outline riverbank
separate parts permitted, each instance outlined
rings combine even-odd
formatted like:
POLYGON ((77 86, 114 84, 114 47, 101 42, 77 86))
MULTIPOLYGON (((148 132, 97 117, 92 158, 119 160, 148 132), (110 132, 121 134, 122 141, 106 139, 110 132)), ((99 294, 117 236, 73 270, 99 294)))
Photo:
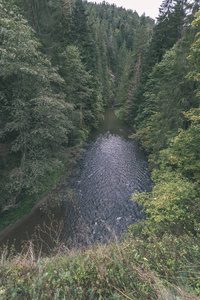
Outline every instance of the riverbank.
POLYGON ((23 201, 20 202, 18 206, 15 207, 0 214, 0 248, 6 243, 9 247, 14 243, 16 251, 21 251, 21 246, 23 241, 30 238, 34 233, 36 226, 43 226, 44 222, 48 225, 54 219, 61 220, 64 216, 62 209, 62 192, 66 186, 66 182, 70 176, 73 169, 76 163, 78 158, 83 150, 83 141, 81 143, 73 147, 67 149, 68 153, 67 163, 64 169, 61 173, 56 174, 52 177, 47 179, 49 184, 48 191, 46 191, 46 195, 38 196, 40 195, 33 195, 25 196, 23 201))

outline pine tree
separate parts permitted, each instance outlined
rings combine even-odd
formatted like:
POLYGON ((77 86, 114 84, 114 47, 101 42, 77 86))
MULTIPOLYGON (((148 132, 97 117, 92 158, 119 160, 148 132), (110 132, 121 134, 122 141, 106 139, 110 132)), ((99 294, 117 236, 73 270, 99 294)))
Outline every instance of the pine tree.
POLYGON ((85 65, 82 63, 81 59, 80 54, 77 47, 73 46, 68 46, 65 50, 61 55, 62 61, 62 67, 60 67, 60 73, 65 81, 65 86, 64 93, 65 91, 67 101, 73 105, 74 109, 73 119, 77 130, 81 133, 80 131, 88 126, 92 126, 97 123, 99 111, 96 111, 95 104, 97 100, 95 93, 95 89, 93 89, 93 77, 90 73, 86 71, 85 65))
POLYGON ((97 72, 96 69, 96 63, 97 59, 96 54, 96 46, 94 42, 94 37, 91 25, 90 28, 88 22, 88 17, 83 3, 82 0, 76 0, 72 12, 72 24, 73 40, 73 44, 77 46, 80 52, 81 56, 83 62, 86 66, 87 71, 91 71, 95 76, 97 72))
POLYGON ((170 50, 166 52, 162 60, 159 64, 156 64, 147 82, 145 95, 145 103, 143 111, 143 128, 137 133, 141 134, 145 148, 153 154, 153 161, 155 164, 159 150, 167 147, 169 139, 176 135, 179 128, 187 128, 188 125, 182 113, 197 105, 197 103, 194 92, 195 88, 195 83, 191 82, 186 76, 190 70, 190 66, 187 59, 189 52, 191 40, 193 34, 188 34, 181 40, 170 50))
POLYGON ((161 61, 166 51, 170 50, 176 43, 180 39, 186 34, 188 27, 189 29, 188 23, 190 18, 191 6, 187 0, 164 0, 161 5, 159 11, 160 11, 159 16, 157 19, 157 22, 153 30, 153 35, 146 53, 145 58, 142 63, 141 72, 141 80, 139 85, 134 94, 132 99, 132 103, 130 112, 130 116, 132 116, 132 122, 140 126, 144 119, 145 113, 143 113, 145 109, 145 99, 144 95, 146 91, 146 85, 150 74, 155 64, 161 61))

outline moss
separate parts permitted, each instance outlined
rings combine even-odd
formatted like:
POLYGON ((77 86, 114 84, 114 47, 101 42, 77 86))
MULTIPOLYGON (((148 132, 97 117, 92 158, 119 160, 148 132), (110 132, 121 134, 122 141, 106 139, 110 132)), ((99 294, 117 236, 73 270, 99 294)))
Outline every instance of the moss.
POLYGON ((17 206, 5 211, 1 212, 0 217, 0 230, 2 230, 19 219, 27 215, 31 212, 31 210, 36 203, 37 201, 37 197, 36 195, 32 196, 28 196, 24 197, 23 201, 20 202, 17 206))

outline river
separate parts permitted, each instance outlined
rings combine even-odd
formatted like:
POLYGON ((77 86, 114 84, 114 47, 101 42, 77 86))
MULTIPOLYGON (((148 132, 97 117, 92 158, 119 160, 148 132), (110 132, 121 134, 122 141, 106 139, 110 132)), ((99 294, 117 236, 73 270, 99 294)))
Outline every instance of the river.
MULTIPOLYGON (((62 209, 53 210, 55 217, 58 221, 64 218, 63 238, 70 245, 75 245, 84 246, 97 241, 104 242, 111 238, 119 237, 126 231, 127 226, 144 218, 144 214, 137 203, 131 201, 131 197, 134 192, 151 191, 152 185, 146 157, 134 140, 129 138, 131 132, 130 128, 114 116, 113 110, 106 110, 104 119, 97 130, 93 131, 88 140, 85 146, 84 151, 72 173, 71 179, 66 181, 61 192, 63 201, 62 209)), ((40 205, 32 211, 31 215, 24 218, 4 231, 0 233, 0 244, 5 243, 8 239, 10 244, 15 240, 16 249, 20 252, 22 242, 32 235, 36 226, 42 226, 43 222, 50 224, 48 216, 42 211, 40 205)))
POLYGON ((105 112, 105 118, 96 131, 94 131, 90 138, 83 154, 80 159, 72 177, 69 185, 72 195, 72 205, 66 202, 65 212, 68 217, 65 222, 66 234, 67 239, 71 237, 73 242, 83 245, 93 242, 99 241, 104 242, 111 238, 120 237, 123 232, 127 229, 127 226, 144 218, 144 214, 138 204, 132 201, 131 197, 133 193, 151 190, 152 184, 146 158, 144 154, 134 140, 129 138, 131 131, 129 127, 116 118, 112 109, 105 112))

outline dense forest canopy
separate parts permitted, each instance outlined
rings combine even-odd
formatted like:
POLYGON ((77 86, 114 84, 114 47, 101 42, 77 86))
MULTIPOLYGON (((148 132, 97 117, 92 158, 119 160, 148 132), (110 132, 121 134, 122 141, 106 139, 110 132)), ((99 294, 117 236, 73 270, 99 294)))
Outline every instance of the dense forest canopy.
POLYGON ((1 39, 0 82, 1 104, 1 141, 0 146, 1 188, 2 194, 0 206, 2 210, 14 206, 28 193, 40 193, 46 190, 46 178, 53 175, 61 170, 66 162, 66 150, 85 139, 90 129, 97 126, 105 108, 110 106, 115 97, 115 91, 124 68, 124 63, 133 51, 136 52, 135 44, 139 38, 142 25, 149 36, 155 21, 145 17, 140 18, 136 13, 104 3, 97 5, 79 0, 74 1, 62 0, 50 1, 46 0, 20 1, 8 0, 10 1, 1 1, 1 39))

